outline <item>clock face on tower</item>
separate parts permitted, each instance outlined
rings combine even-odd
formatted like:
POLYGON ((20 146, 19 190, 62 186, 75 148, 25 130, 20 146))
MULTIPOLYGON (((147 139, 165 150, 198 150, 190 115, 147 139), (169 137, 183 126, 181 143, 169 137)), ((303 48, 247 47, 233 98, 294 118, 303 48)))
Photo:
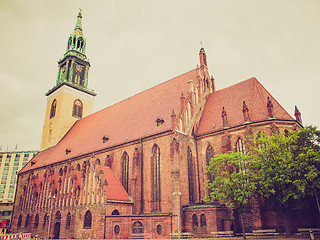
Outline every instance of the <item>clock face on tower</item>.
POLYGON ((74 74, 73 83, 80 86, 83 86, 84 72, 85 69, 84 66, 80 65, 76 63, 75 62, 74 74))

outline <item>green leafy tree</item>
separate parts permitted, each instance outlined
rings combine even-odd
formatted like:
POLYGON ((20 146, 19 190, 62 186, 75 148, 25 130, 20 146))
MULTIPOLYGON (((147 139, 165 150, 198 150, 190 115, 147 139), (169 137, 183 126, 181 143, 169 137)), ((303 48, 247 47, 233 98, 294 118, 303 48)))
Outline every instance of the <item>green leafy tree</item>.
POLYGON ((283 217, 284 224, 287 235, 291 233, 288 221, 288 210, 306 196, 315 196, 320 214, 318 194, 320 190, 320 131, 315 127, 307 127, 293 132, 283 132, 269 136, 262 132, 254 135, 249 139, 247 139, 248 153, 243 155, 239 153, 234 153, 230 152, 226 154, 216 155, 213 157, 207 171, 215 177, 213 181, 208 183, 209 190, 211 188, 210 199, 212 201, 217 200, 230 206, 240 213, 240 216, 243 232, 245 229, 243 218, 243 212, 250 202, 253 197, 261 197, 269 199, 278 207, 283 217))
POLYGON ((283 132, 269 136, 263 133, 255 136, 251 142, 251 154, 255 158, 256 168, 259 169, 257 176, 257 194, 263 197, 271 199, 278 206, 283 218, 285 229, 287 235, 291 234, 291 230, 288 221, 288 212, 291 207, 295 205, 305 197, 309 195, 315 195, 317 199, 317 192, 320 188, 320 167, 319 140, 320 132, 313 127, 308 127, 289 133, 283 132))
POLYGON ((249 204, 256 190, 256 184, 254 175, 258 172, 252 168, 252 163, 253 159, 251 154, 245 154, 230 152, 226 154, 215 155, 212 159, 208 168, 208 172, 214 176, 213 182, 209 182, 208 186, 211 191, 210 196, 210 200, 213 201, 217 200, 221 203, 227 204, 228 206, 232 207, 239 212, 243 233, 243 239, 246 239, 245 231, 244 210, 249 204))
POLYGON ((297 182, 295 181, 296 177, 299 173, 297 172, 298 164, 294 159, 291 149, 295 139, 293 135, 288 136, 283 132, 269 136, 262 132, 251 140, 251 151, 252 155, 255 160, 258 171, 258 175, 255 175, 257 184, 257 195, 270 199, 278 206, 284 220, 285 230, 288 235, 290 231, 288 223, 288 211, 291 204, 302 196, 297 182))
POLYGON ((295 161, 299 163, 300 170, 299 173, 300 180, 296 183, 301 187, 301 191, 306 195, 314 196, 316 200, 318 208, 320 214, 320 207, 319 202, 318 193, 320 189, 320 131, 316 127, 312 126, 307 127, 291 134, 295 135, 295 143, 292 149, 295 161))

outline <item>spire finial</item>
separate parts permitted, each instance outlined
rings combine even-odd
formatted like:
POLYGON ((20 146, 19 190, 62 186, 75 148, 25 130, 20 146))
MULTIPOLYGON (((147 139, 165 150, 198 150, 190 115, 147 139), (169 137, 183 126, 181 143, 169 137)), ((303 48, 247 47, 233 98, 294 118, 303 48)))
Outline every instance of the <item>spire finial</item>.
POLYGON ((81 8, 79 8, 79 12, 77 18, 77 22, 74 30, 78 29, 82 31, 82 12, 81 8))

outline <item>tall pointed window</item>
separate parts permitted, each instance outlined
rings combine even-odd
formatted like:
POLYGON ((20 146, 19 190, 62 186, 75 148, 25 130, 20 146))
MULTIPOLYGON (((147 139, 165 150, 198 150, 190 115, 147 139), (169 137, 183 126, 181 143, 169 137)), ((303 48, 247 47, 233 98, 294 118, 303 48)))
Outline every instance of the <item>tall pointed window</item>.
POLYGON ((47 221, 48 217, 48 214, 46 213, 43 220, 43 228, 47 227, 46 226, 47 221))
POLYGON ((160 178, 161 174, 160 155, 160 148, 155 144, 152 149, 152 175, 151 173, 152 179, 152 194, 153 210, 155 211, 159 211, 161 210, 160 205, 161 207, 161 176, 160 178))
POLYGON ((239 137, 239 138, 236 143, 236 152, 241 152, 239 153, 244 154, 246 153, 244 141, 239 137))
POLYGON ((78 99, 74 101, 73 107, 73 111, 72 116, 79 118, 82 118, 83 110, 83 106, 82 102, 78 99))
POLYGON ((38 213, 35 217, 34 224, 34 228, 38 228, 39 220, 39 215, 38 213))
POLYGON ((66 229, 70 229, 71 225, 71 216, 70 212, 68 212, 66 222, 66 229))
POLYGON ((127 153, 125 152, 124 152, 121 158, 122 172, 122 185, 127 192, 128 192, 128 188, 129 172, 129 157, 127 153))
POLYGON ((85 215, 84 220, 84 227, 82 228, 91 228, 92 224, 92 216, 90 211, 88 210, 85 215))
POLYGON ((20 228, 22 223, 22 215, 20 215, 18 219, 17 228, 20 228))
POLYGON ((52 103, 50 113, 50 119, 54 117, 55 117, 56 109, 57 102, 55 98, 54 101, 52 103))
POLYGON ((193 157, 192 152, 189 146, 187 150, 187 156, 188 170, 188 174, 189 192, 189 200, 190 204, 194 203, 195 201, 195 195, 196 197, 195 188, 195 177, 194 170, 193 157))
POLYGON ((30 215, 28 214, 25 221, 25 226, 23 227, 28 228, 30 219, 30 215))
MULTIPOLYGON (((210 164, 211 158, 215 157, 214 156, 214 150, 212 146, 210 144, 207 148, 206 153, 206 160, 207 168, 210 164)), ((212 183, 214 179, 214 177, 211 173, 207 172, 207 179, 210 180, 208 181, 212 183)))
MULTIPOLYGON (((243 155, 244 154, 246 154, 245 145, 243 140, 239 137, 239 138, 236 143, 236 151, 243 155)), ((239 170, 245 173, 246 171, 246 163, 244 162, 240 162, 239 170)))
POLYGON ((198 218, 196 214, 193 214, 192 217, 192 227, 195 227, 193 228, 198 227, 198 218))

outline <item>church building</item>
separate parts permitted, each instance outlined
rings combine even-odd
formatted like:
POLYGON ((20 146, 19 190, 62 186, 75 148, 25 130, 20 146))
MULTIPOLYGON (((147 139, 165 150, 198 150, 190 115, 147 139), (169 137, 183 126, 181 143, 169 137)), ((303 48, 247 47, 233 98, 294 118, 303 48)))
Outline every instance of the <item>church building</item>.
MULTIPOLYGON (((214 155, 233 151, 246 152, 246 136, 262 130, 270 134, 282 131, 294 131, 302 126, 301 116, 297 108, 293 119, 286 111, 255 77, 220 90, 215 89, 215 80, 209 73, 205 49, 200 49, 198 67, 95 113, 92 113, 93 101, 96 94, 88 88, 90 64, 86 56, 86 39, 83 34, 81 11, 77 17, 76 27, 68 39, 66 52, 58 64, 57 80, 54 87, 46 93, 47 103, 40 151, 19 173, 11 228, 11 232, 29 232, 40 237, 63 238, 99 238, 116 239, 131 238, 133 234, 141 234, 154 238, 169 238, 171 233, 188 232, 198 237, 209 236, 211 232, 227 230, 241 231, 236 212, 217 202, 208 204, 202 200, 209 194, 206 184, 212 177, 205 171, 209 162, 214 155)), ((248 229, 281 228, 277 214, 261 207, 260 203, 255 202, 246 217, 248 229)))

